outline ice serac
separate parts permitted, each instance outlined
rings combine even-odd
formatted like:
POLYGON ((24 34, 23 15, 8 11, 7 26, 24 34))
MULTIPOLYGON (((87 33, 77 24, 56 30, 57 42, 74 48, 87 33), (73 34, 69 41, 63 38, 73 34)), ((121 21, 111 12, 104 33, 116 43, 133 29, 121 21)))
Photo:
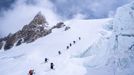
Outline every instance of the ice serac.
POLYGON ((117 12, 114 21, 113 19, 114 34, 115 34, 114 36, 115 40, 113 41, 115 41, 114 48, 113 47, 114 51, 114 56, 115 60, 114 61, 116 69, 116 75, 133 75, 134 73, 134 2, 131 3, 119 8, 117 12))

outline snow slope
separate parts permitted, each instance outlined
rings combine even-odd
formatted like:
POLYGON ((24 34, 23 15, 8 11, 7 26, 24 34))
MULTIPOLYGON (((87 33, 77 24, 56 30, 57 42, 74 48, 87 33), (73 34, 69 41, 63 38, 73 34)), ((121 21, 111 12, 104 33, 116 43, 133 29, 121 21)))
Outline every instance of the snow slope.
MULTIPOLYGON (((100 19, 96 20, 71 20, 64 23, 72 28, 64 32, 64 28, 58 29, 53 30, 51 34, 45 37, 41 38, 34 42, 30 44, 24 44, 20 46, 12 48, 11 50, 4 52, 0 52, 0 66, 1 66, 0 70, 0 74, 5 75, 25 75, 28 73, 29 69, 34 69, 36 74, 37 75, 54 75, 52 74, 59 75, 75 75, 73 74, 80 75, 84 75, 88 73, 87 66, 85 65, 88 65, 90 67, 98 65, 101 63, 105 62, 100 60, 104 55, 108 53, 106 49, 101 49, 100 51, 98 46, 98 50, 92 50, 90 54, 90 52, 86 54, 84 52, 88 50, 88 48, 96 43, 100 42, 100 45, 104 46, 103 42, 102 44, 103 39, 108 39, 109 36, 110 38, 111 33, 110 31, 106 31, 103 27, 107 22, 111 20, 112 19, 100 19), (54 65, 55 70, 50 70, 50 63, 53 62, 55 66, 54 65), (44 63, 44 59, 45 57, 49 59, 49 61, 48 63, 44 63), (66 45, 67 47, 71 42, 72 44, 72 46, 68 49, 66 49, 66 45), (60 50, 62 54, 60 55, 58 55, 58 51, 60 50), (73 41, 76 41, 76 44, 73 44, 73 41), (81 40, 77 39, 81 36, 81 40)), ((104 59, 106 58, 102 59, 102 60, 106 60, 104 59)))

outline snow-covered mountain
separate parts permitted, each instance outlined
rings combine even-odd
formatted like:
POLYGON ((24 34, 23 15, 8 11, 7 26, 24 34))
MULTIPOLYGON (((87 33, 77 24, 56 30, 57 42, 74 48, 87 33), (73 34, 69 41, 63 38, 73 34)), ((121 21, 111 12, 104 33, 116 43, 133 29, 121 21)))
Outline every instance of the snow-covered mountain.
POLYGON ((4 50, 8 50, 14 46, 18 46, 22 44, 23 43, 29 43, 33 42, 37 39, 41 37, 43 37, 51 33, 52 31, 52 29, 56 28, 60 28, 65 26, 63 22, 60 22, 55 25, 52 27, 49 26, 48 23, 45 18, 42 14, 40 11, 28 25, 23 25, 25 26, 21 29, 23 30, 20 30, 13 34, 10 33, 9 35, 5 37, 0 39, 0 48, 1 50, 3 46, 4 50))
MULTIPOLYGON (((119 8, 114 18, 103 19, 85 20, 81 20, 75 19, 67 21, 63 23, 59 23, 51 28, 51 34, 47 35, 44 37, 36 39, 34 42, 28 44, 24 43, 19 46, 14 47, 7 51, 1 50, 0 55, 0 74, 3 75, 27 75, 30 69, 34 69, 35 71, 35 75, 75 75, 73 74, 80 75, 133 75, 134 73, 134 32, 134 2, 119 8), (50 69, 50 63, 54 63, 54 70, 50 69), (45 58, 48 58, 48 62, 46 64, 44 61, 45 58), (59 50, 61 53, 61 55, 58 54, 59 50)), ((38 22, 33 20, 32 25, 38 22)))

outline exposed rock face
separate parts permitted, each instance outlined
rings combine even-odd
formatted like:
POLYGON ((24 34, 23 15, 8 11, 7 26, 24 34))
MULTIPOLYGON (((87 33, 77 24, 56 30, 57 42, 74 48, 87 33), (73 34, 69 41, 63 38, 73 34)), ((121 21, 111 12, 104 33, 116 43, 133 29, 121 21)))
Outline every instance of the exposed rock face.
POLYGON ((21 45, 24 41, 22 40, 24 39, 20 39, 20 41, 19 39, 16 45, 17 46, 21 45))
POLYGON ((57 23, 54 27, 53 25, 52 29, 57 28, 61 28, 65 26, 66 25, 62 22, 57 23))
POLYGON ((12 48, 14 44, 17 40, 15 37, 15 36, 10 37, 9 40, 8 38, 4 47, 5 50, 12 48))
POLYGON ((30 25, 36 25, 34 26, 38 25, 42 25, 43 26, 48 25, 48 24, 45 17, 40 13, 42 12, 39 12, 29 24, 30 25))
POLYGON ((66 31, 70 29, 70 27, 65 25, 63 22, 60 22, 58 23, 50 29, 59 28, 65 27, 64 31, 66 31))
POLYGON ((2 48, 3 44, 3 42, 1 38, 0 40, 0 50, 2 48))
POLYGON ((0 42, 0 48, 1 50, 3 46, 3 42, 0 42))
POLYGON ((69 30, 70 28, 71 27, 67 26, 65 27, 65 31, 69 30))
POLYGON ((42 12, 39 12, 29 24, 24 26, 22 29, 23 30, 20 30, 13 34, 9 34, 8 36, 0 39, 0 50, 3 46, 3 42, 1 41, 5 41, 6 42, 4 46, 4 50, 7 50, 13 47, 14 46, 18 46, 22 44, 23 43, 30 43, 41 37, 45 36, 51 33, 52 31, 52 29, 56 28, 60 28, 65 26, 63 22, 60 22, 56 24, 56 25, 51 28, 49 27, 45 17, 40 13, 42 12))

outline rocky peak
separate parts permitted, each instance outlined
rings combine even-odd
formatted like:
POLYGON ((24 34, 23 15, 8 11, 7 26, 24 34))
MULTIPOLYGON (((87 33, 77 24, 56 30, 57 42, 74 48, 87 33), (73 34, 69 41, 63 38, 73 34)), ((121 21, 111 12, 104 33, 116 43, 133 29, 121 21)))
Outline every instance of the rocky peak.
POLYGON ((41 12, 39 12, 29 24, 24 26, 22 29, 13 34, 10 34, 4 38, 1 38, 0 41, 0 49, 1 49, 3 45, 2 41, 5 41, 6 42, 4 46, 4 50, 7 50, 11 48, 16 45, 17 46, 22 44, 20 43, 30 43, 41 37, 48 35, 48 34, 52 32, 51 31, 48 27, 48 24, 45 17, 43 16, 41 12))
POLYGON ((41 12, 38 12, 36 16, 34 18, 29 24, 29 25, 33 25, 37 26, 40 25, 44 25, 42 26, 48 25, 48 24, 45 17, 44 16, 41 12))
POLYGON ((49 28, 48 24, 45 17, 43 16, 41 12, 39 12, 29 24, 24 26, 22 29, 13 34, 9 34, 9 35, 3 38, 0 38, 0 49, 3 48, 5 49, 3 50, 7 50, 13 47, 14 46, 18 46, 22 44, 23 43, 29 43, 33 42, 37 39, 41 37, 43 37, 51 33, 53 29, 57 28, 61 28, 65 26, 66 25, 62 22, 57 23, 56 25, 51 28, 49 28), (3 42, 4 40, 5 44, 3 42))

